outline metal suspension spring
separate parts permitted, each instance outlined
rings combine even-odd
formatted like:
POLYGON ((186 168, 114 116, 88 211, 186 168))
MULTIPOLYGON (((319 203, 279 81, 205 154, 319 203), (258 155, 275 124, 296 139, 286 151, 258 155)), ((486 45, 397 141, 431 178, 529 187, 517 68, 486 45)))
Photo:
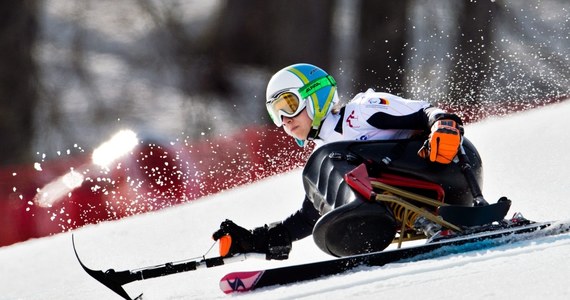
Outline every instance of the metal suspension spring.
MULTIPOLYGON (((419 216, 419 213, 409 210, 405 207, 396 203, 388 202, 388 206, 392 211, 396 220, 400 223, 405 225, 407 228, 412 229, 414 228, 414 224, 416 220, 419 216)), ((393 195, 390 193, 383 193, 386 195, 393 195)))

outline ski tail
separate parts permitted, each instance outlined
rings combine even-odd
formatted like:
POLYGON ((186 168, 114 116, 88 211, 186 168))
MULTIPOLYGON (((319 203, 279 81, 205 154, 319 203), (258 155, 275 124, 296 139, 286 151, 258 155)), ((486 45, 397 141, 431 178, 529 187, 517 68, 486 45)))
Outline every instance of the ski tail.
POLYGON ((251 271, 247 272, 236 272, 225 275, 220 281, 220 288, 223 292, 227 294, 235 292, 243 292, 251 290, 255 288, 257 283, 262 276, 265 271, 251 271))

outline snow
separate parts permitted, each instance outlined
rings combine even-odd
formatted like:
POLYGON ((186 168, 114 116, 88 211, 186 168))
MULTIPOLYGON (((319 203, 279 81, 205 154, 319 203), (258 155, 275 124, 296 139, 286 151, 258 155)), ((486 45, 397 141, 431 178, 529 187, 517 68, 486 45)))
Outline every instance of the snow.
MULTIPOLYGON (((218 281, 225 273, 238 270, 245 271, 330 258, 315 247, 310 238, 295 243, 289 261, 250 260, 209 269, 205 269, 131 283, 124 287, 133 298, 144 291, 144 300, 153 299, 367 299, 373 298, 434 299, 570 299, 570 288, 567 277, 570 273, 570 233, 484 250, 418 262, 394 264, 377 268, 363 268, 345 274, 308 282, 270 288, 235 296, 227 296, 218 289, 218 281)), ((211 234, 225 217, 249 228, 284 218, 298 208, 303 197, 300 169, 255 183, 165 210, 112 222, 90 225, 74 231, 77 248, 85 264, 94 269, 130 269, 201 257, 212 245, 211 234)), ((528 218, 538 220, 569 220, 570 157, 567 153, 570 142, 567 130, 570 126, 570 100, 561 103, 504 117, 490 119, 466 126, 466 135, 478 148, 484 160, 485 175, 484 194, 492 202, 504 195, 514 200, 511 212, 520 211, 528 218)), ((71 232, 0 248, 0 299, 120 299, 115 294, 86 274, 75 259, 71 245, 71 232)), ((215 256, 215 247, 207 256, 215 256)))

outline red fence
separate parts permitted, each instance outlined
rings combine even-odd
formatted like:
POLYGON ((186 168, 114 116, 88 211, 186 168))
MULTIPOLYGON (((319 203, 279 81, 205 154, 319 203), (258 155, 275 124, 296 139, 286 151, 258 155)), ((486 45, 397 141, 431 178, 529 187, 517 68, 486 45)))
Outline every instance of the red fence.
POLYGON ((245 129, 234 137, 223 137, 191 143, 184 141, 169 141, 165 143, 141 141, 136 148, 116 162, 108 170, 91 163, 91 155, 79 155, 34 165, 11 167, 0 170, 0 247, 35 237, 40 237, 69 230, 87 224, 116 219, 171 206, 253 181, 301 166, 310 153, 310 149, 303 149, 297 146, 291 138, 284 135, 281 130, 262 127, 245 129), (56 200, 51 206, 39 206, 35 200, 45 198, 56 200))
MULTIPOLYGON (((90 155, 81 155, 42 163, 38 166, 30 165, 0 169, 0 247, 35 237, 40 237, 69 230, 87 224, 116 219, 167 207, 250 182, 301 166, 310 153, 310 149, 301 149, 279 129, 259 127, 245 129, 234 136, 194 142, 180 141, 153 142, 143 141, 137 147, 107 170, 94 165, 90 155), (49 207, 37 205, 34 200, 39 194, 58 201, 49 207), (45 187, 55 185, 54 191, 45 187)), ((532 102, 516 103, 511 101, 487 107, 482 115, 480 108, 454 110, 461 112, 464 120, 474 122, 490 115, 503 114, 561 101, 565 98, 561 97, 532 102)), ((454 107, 447 107, 452 112, 454 107)))

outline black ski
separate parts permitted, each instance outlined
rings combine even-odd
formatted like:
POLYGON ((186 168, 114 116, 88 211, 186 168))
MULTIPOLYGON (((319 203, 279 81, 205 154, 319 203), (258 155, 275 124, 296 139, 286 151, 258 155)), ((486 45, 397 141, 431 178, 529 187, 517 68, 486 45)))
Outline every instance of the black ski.
POLYGON ((464 252, 489 248, 517 241, 562 233, 570 230, 570 224, 558 224, 554 222, 533 223, 525 220, 517 223, 509 222, 509 224, 486 226, 486 231, 464 233, 460 236, 448 238, 418 246, 352 256, 337 259, 265 270, 229 273, 220 280, 220 289, 226 293, 250 291, 258 288, 276 285, 293 283, 342 273, 360 266, 382 266, 393 262, 416 261, 464 252))

